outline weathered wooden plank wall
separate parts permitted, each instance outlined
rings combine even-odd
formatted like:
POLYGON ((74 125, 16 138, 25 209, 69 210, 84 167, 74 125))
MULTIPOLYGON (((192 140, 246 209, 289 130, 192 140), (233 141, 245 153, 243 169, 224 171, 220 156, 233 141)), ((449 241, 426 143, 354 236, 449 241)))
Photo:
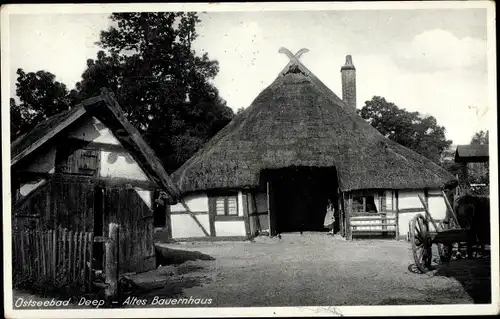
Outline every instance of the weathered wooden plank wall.
MULTIPOLYGON (((119 272, 122 273, 144 271, 154 269, 155 265, 153 234, 153 212, 146 204, 134 189, 118 188, 107 189, 107 195, 106 206, 109 214, 105 224, 116 221, 119 225, 120 229, 119 236, 119 272)), ((108 236, 107 231, 104 236, 108 236)))
POLYGON ((80 179, 73 178, 70 176, 58 176, 53 179, 53 201, 54 209, 53 209, 55 225, 51 226, 61 226, 76 231, 84 231, 88 232, 93 231, 94 209, 94 193, 95 185, 89 181, 85 182, 80 179))
POLYGON ((50 222, 50 216, 46 216, 50 213, 50 198, 49 194, 51 189, 49 181, 25 197, 27 198, 22 198, 14 207, 13 211, 12 230, 33 229, 44 229, 48 226, 53 226, 50 222))
MULTIPOLYGON (((65 176, 57 175, 47 185, 40 186, 44 188, 37 191, 16 210, 18 216, 14 218, 14 229, 47 229, 59 227, 67 228, 74 232, 94 232, 94 196, 97 183, 91 179, 74 176, 65 176), (53 209, 46 207, 51 204, 53 209), (52 200, 52 204, 46 200, 52 200)), ((133 188, 122 186, 120 187, 106 187, 104 191, 106 195, 103 220, 102 225, 106 225, 113 220, 118 222, 120 226, 120 241, 119 245, 120 273, 141 271, 154 269, 155 265, 153 234, 153 212, 133 188)), ((107 236, 108 229, 104 227, 102 236, 107 236)))

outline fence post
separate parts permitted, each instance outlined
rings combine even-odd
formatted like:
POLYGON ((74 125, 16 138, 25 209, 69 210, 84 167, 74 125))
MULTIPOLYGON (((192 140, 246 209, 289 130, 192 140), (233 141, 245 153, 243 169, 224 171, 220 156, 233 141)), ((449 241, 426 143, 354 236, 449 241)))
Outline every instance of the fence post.
POLYGON ((105 266, 105 277, 107 285, 105 291, 105 295, 106 299, 116 298, 118 294, 118 261, 119 253, 118 255, 119 235, 119 228, 117 223, 110 223, 109 226, 108 240, 106 241, 105 266))

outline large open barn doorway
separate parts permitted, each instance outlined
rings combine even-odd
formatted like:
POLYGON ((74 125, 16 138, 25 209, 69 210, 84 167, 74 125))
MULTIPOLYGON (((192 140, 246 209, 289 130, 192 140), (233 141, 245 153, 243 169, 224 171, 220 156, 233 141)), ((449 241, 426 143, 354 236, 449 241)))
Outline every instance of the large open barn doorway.
POLYGON ((265 179, 268 186, 269 201, 270 227, 271 235, 287 232, 312 231, 328 231, 324 226, 324 222, 329 198, 336 206, 336 228, 338 229, 339 221, 338 196, 337 192, 338 188, 338 180, 335 168, 297 167, 290 167, 290 168, 267 170, 260 175, 265 179))

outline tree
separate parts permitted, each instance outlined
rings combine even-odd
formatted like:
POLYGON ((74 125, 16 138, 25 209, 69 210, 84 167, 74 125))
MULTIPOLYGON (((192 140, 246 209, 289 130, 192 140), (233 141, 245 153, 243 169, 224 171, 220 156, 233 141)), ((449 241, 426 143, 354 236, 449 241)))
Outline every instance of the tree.
POLYGON ((374 96, 371 101, 366 101, 362 109, 358 110, 358 114, 386 137, 398 143, 411 149, 437 163, 440 163, 442 152, 450 147, 452 141, 446 139, 444 127, 438 125, 436 119, 431 116, 424 117, 418 112, 410 112, 395 105, 394 103, 386 101, 384 97, 374 96))
POLYGON ((234 113, 219 96, 218 91, 210 81, 216 76, 219 70, 217 61, 210 60, 206 53, 199 57, 192 48, 192 42, 197 38, 196 25, 200 21, 195 13, 163 12, 161 13, 115 13, 110 17, 117 25, 101 32, 99 44, 104 50, 97 53, 97 60, 87 60, 87 68, 82 75, 82 79, 70 95, 76 101, 98 94, 101 87, 107 87, 114 92, 129 121, 138 128, 155 151, 162 160, 168 171, 173 171, 191 156, 210 138, 230 121, 234 113))
MULTIPOLYGON (((489 184, 489 165, 488 161, 483 163, 470 163, 468 166, 468 173, 469 183, 474 184, 489 184)), ((477 145, 485 145, 489 143, 489 131, 485 131, 481 130, 481 131, 475 133, 471 139, 470 144, 477 145)))
POLYGON ((11 98, 10 103, 11 129, 11 141, 32 129, 40 122, 49 117, 70 108, 71 102, 68 96, 68 92, 65 85, 55 80, 55 75, 49 72, 43 71, 25 73, 23 69, 17 69, 18 76, 16 84, 16 94, 20 101, 20 105, 16 103, 15 99, 11 98))
POLYGON ((490 143, 489 142, 489 132, 488 130, 486 131, 481 130, 481 131, 475 133, 472 138, 470 144, 478 144, 482 145, 490 143))

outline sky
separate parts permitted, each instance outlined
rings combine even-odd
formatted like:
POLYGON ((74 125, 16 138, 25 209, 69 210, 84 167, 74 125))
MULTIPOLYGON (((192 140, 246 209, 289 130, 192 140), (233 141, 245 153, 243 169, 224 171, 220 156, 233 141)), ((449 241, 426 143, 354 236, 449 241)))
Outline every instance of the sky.
MULTIPOLYGON (((487 118, 495 105, 488 105, 487 30, 486 9, 433 9, 429 10, 273 11, 239 12, 200 12, 201 23, 196 27, 199 36, 194 43, 194 49, 200 54, 207 52, 211 58, 219 61, 220 72, 213 81, 221 95, 234 110, 249 106, 259 93, 273 81, 289 60, 285 55, 278 53, 280 46, 295 52, 302 48, 310 49, 300 60, 321 80, 341 98, 340 67, 345 63, 345 55, 351 54, 357 71, 357 107, 360 108, 375 95, 384 97, 402 108, 434 116, 439 124, 446 128, 446 136, 456 144, 467 144, 475 132, 489 128, 487 118)), ((95 58, 99 48, 95 43, 99 38, 99 32, 110 27, 109 14, 76 14, 11 15, 9 33, 11 95, 15 95, 16 69, 23 68, 26 72, 42 70, 51 72, 71 90, 86 67, 86 59, 95 58)))

